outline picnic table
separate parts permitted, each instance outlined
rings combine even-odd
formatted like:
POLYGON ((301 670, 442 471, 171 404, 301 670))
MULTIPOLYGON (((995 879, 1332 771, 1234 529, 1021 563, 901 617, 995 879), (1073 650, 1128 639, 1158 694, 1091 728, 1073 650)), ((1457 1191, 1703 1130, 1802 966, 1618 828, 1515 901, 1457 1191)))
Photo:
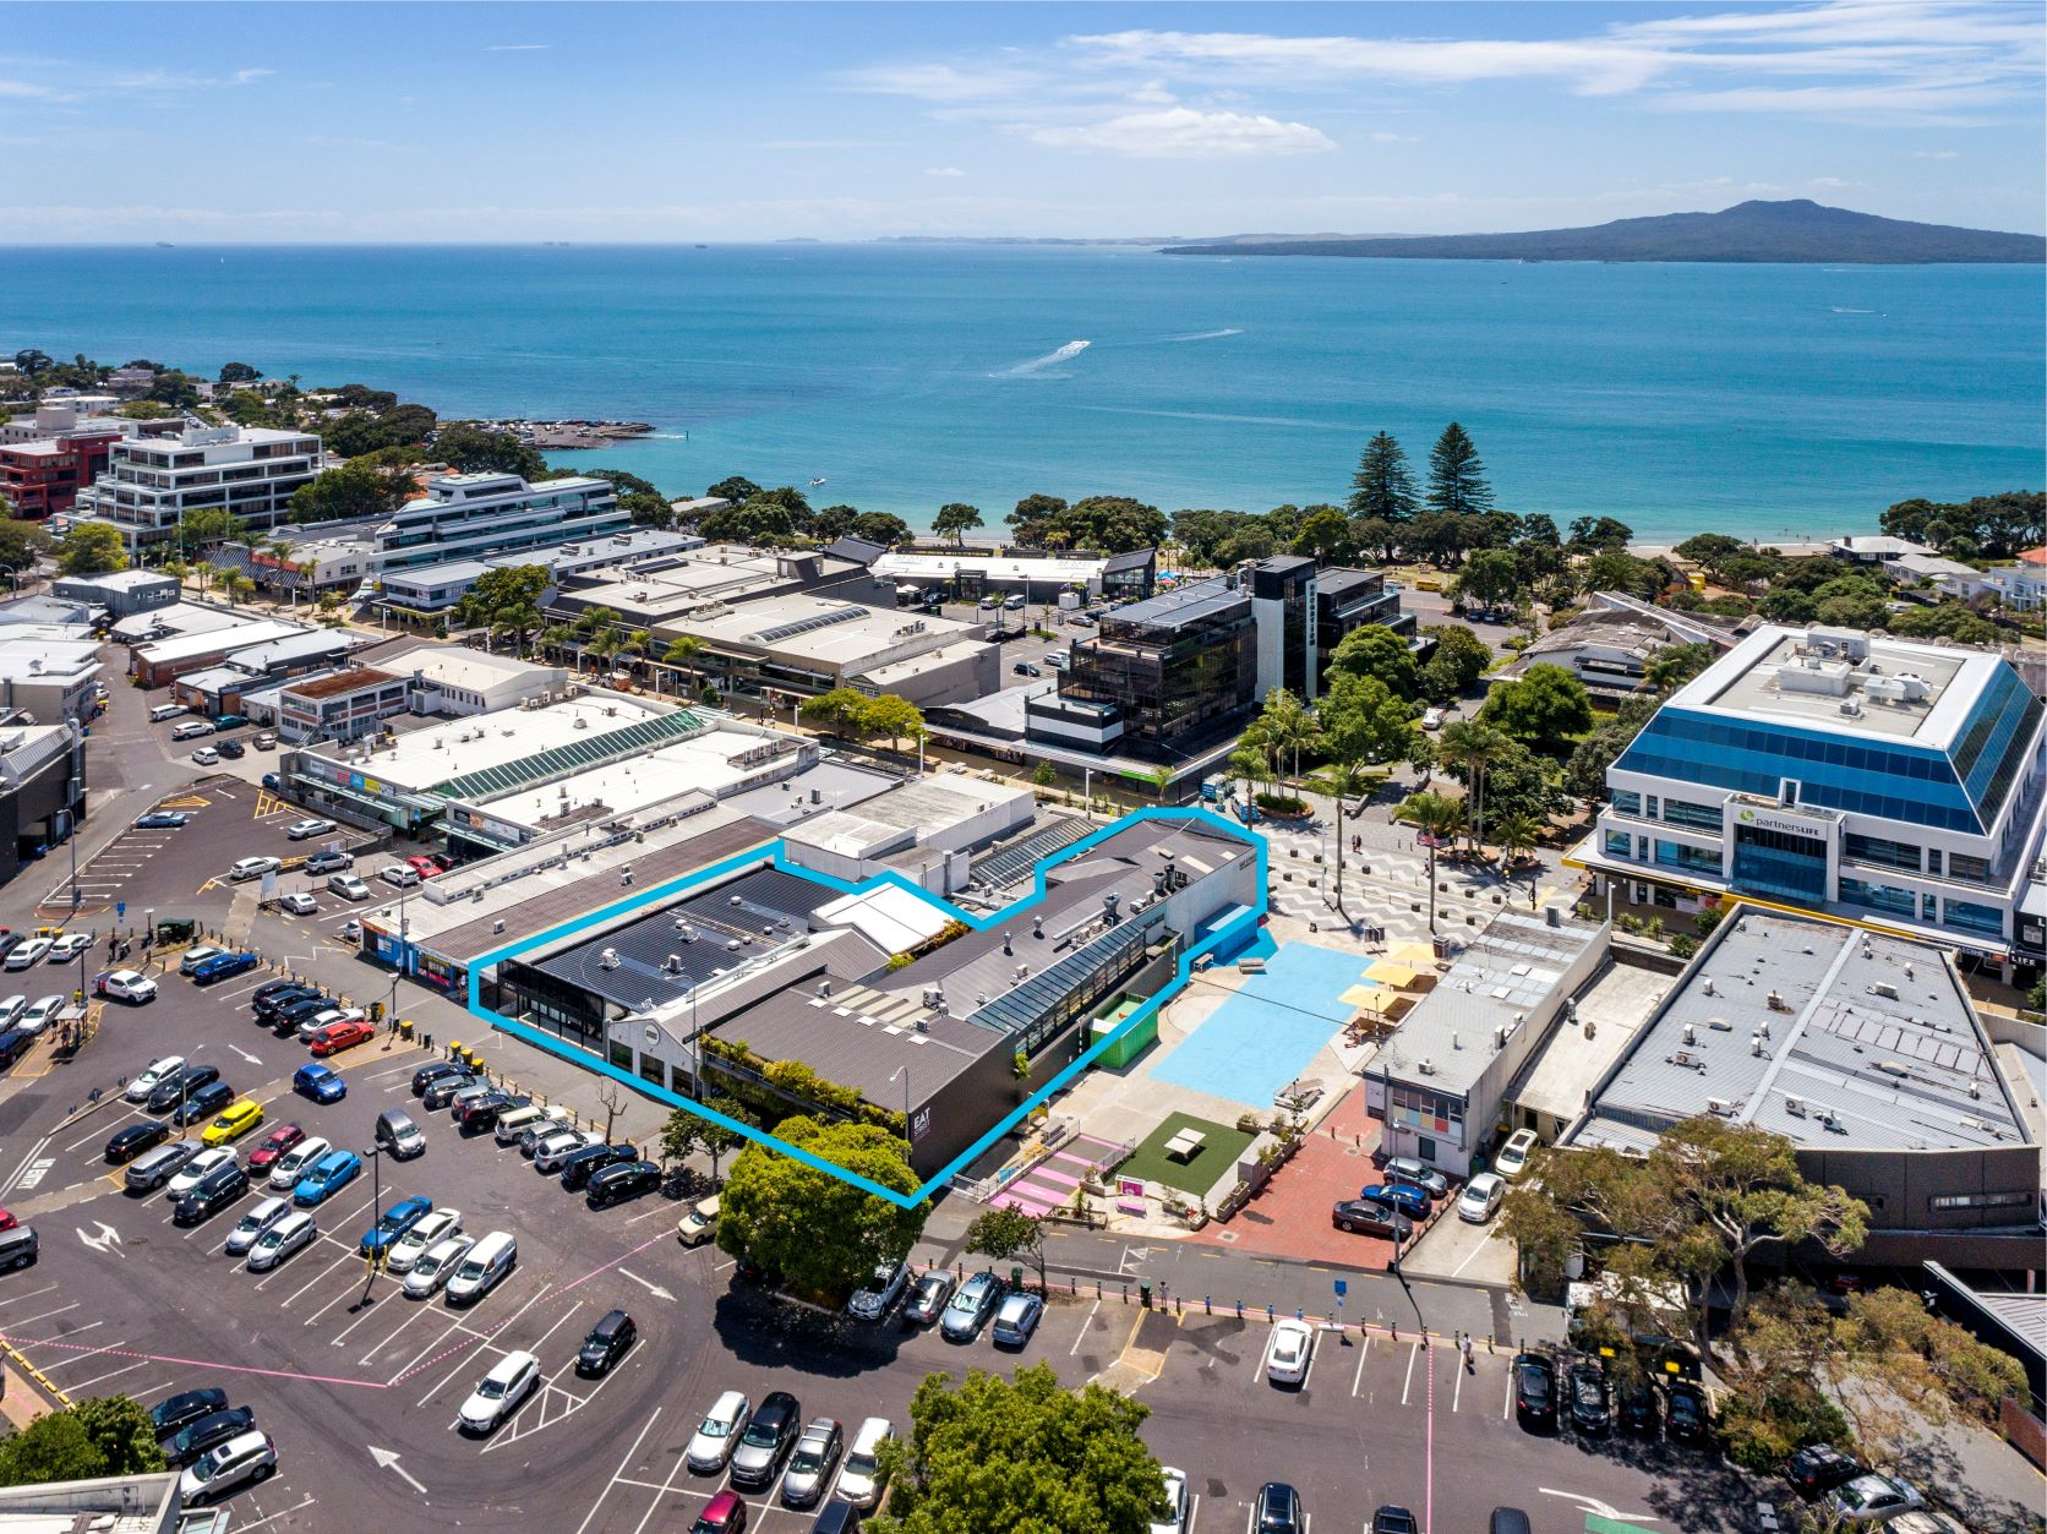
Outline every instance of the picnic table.
POLYGON ((1191 1128, 1183 1128, 1166 1142, 1164 1149, 1169 1158, 1183 1162, 1191 1161, 1205 1143, 1205 1133, 1191 1128))

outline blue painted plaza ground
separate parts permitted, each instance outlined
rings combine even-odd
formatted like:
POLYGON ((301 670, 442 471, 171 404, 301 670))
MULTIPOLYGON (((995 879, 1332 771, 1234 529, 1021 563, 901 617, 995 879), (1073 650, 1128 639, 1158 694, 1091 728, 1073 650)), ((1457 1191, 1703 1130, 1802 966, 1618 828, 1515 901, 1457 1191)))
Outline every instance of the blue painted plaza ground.
POLYGON ((1253 975, 1149 1073, 1152 1079, 1261 1109, 1271 1108, 1276 1093, 1296 1078, 1349 1017, 1351 1009, 1337 998, 1359 979, 1370 961, 1359 955, 1294 941, 1280 946, 1266 961, 1265 973, 1253 975))

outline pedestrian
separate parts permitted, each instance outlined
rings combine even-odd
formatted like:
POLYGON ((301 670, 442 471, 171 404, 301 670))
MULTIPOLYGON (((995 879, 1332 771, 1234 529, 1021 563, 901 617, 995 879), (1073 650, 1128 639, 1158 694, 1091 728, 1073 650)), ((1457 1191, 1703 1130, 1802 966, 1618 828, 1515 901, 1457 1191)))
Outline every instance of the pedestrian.
POLYGON ((429 1051, 433 1048, 433 1035, 429 1032, 423 1033, 423 1048, 429 1051))
POLYGON ((1475 1362, 1472 1338, 1470 1334, 1464 1334, 1462 1341, 1462 1352, 1467 1373, 1475 1373, 1475 1362))

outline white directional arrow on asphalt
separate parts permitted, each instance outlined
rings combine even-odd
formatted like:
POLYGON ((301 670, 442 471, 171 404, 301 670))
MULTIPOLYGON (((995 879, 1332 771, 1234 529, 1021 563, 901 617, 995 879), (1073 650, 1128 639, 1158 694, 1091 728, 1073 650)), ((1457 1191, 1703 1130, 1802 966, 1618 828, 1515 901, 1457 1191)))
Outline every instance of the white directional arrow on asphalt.
POLYGON ((83 1227, 75 1227, 79 1239, 90 1249, 103 1254, 111 1250, 125 1258, 125 1252, 118 1249, 122 1246, 122 1237, 116 1229, 104 1221, 96 1221, 94 1233, 88 1233, 83 1227))
POLYGON ((1662 1522, 1659 1517, 1645 1512, 1637 1514, 1623 1513, 1605 1501, 1585 1494, 1539 1487, 1541 1494, 1554 1496, 1580 1504, 1587 1516, 1602 1518, 1613 1522, 1637 1524, 1662 1522))
POLYGON ((393 1471, 417 1492, 423 1496, 427 1495, 427 1488, 399 1464, 400 1454, 374 1446, 366 1446, 377 1468, 387 1468, 393 1471))
POLYGON ((620 1275, 642 1286, 656 1299, 672 1303, 676 1297, 665 1288, 640 1277, 632 1272, 621 1267, 617 1270, 620 1275))
POLYGON ((251 1064, 258 1065, 262 1063, 259 1057, 231 1044, 228 1047, 243 1060, 251 1064))

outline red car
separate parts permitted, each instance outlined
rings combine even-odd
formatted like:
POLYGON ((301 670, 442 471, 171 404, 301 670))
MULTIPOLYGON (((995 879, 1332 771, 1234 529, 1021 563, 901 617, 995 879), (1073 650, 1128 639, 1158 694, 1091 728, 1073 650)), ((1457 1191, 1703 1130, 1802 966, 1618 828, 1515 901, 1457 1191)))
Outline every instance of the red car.
POLYGON ((740 1534, 746 1527, 747 1507, 738 1494, 728 1488, 715 1493, 691 1528, 691 1534, 740 1534))
POLYGON ((431 857, 424 855, 413 855, 406 858, 406 864, 416 872, 422 880, 432 879, 445 870, 444 866, 431 857))
POLYGON ((313 1036, 310 1042, 310 1052, 315 1057, 325 1057, 374 1038, 375 1027, 364 1021, 345 1021, 328 1025, 313 1036))
POLYGON ((263 1172, 272 1167, 280 1157, 300 1143, 305 1137, 304 1130, 298 1124, 286 1124, 275 1128, 259 1142, 248 1157, 248 1167, 251 1172, 263 1172))
POLYGON ((0 1207, 0 1232, 11 1230, 17 1227, 19 1219, 7 1210, 0 1207))

